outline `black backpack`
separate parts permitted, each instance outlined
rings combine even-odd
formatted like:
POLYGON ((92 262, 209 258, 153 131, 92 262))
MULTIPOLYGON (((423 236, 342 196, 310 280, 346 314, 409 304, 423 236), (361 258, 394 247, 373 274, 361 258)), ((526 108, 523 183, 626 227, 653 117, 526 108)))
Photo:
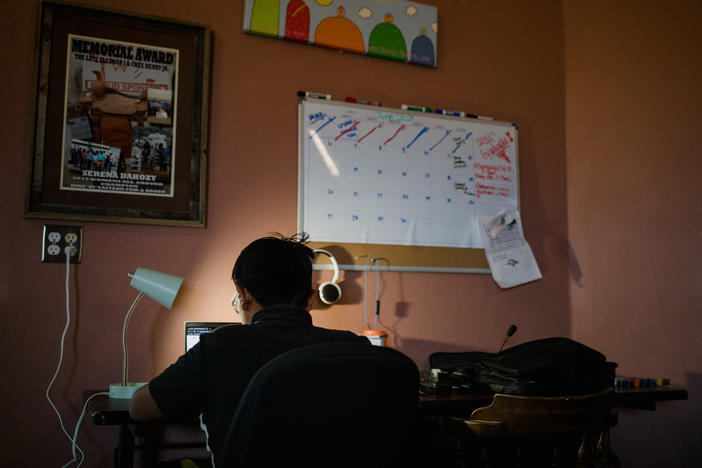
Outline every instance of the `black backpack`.
MULTIPOLYGON (((603 354, 576 341, 566 338, 555 337, 532 341, 520 344, 495 354, 475 353, 465 353, 465 362, 452 362, 452 369, 447 369, 453 382, 473 393, 502 393, 520 395, 554 396, 579 395, 599 392, 614 385, 616 363, 608 362, 603 354)), ((431 358, 437 359, 436 353, 431 358)))

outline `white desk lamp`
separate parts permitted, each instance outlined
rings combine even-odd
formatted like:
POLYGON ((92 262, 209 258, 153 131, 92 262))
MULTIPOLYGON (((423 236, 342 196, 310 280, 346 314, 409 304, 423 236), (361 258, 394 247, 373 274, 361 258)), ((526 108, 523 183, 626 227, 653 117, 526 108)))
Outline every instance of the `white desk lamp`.
POLYGON ((128 357, 126 338, 128 323, 132 313, 139 301, 145 294, 169 309, 170 309, 182 283, 183 278, 139 267, 134 274, 128 274, 132 278, 130 286, 138 290, 139 292, 132 305, 125 317, 122 333, 122 373, 121 384, 111 384, 109 391, 110 398, 125 399, 130 399, 136 390, 145 383, 127 383, 128 357))

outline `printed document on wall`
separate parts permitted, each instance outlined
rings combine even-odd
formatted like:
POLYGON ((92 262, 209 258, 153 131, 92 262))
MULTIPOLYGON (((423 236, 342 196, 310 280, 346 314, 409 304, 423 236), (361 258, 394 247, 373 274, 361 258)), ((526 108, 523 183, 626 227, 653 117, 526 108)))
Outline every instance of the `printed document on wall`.
POLYGON ((481 218, 477 220, 486 255, 493 278, 500 287, 505 289, 543 278, 528 242, 524 239, 522 226, 518 210, 504 209, 492 218, 481 218))

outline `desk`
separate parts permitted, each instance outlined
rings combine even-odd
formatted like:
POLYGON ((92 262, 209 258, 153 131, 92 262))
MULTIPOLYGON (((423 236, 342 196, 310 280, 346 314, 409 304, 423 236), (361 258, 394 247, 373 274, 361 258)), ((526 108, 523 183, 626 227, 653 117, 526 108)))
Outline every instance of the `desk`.
MULTIPOLYGON (((119 445, 115 452, 115 467, 133 467, 134 449, 179 448, 203 447, 203 443, 154 445, 149 440, 149 427, 152 423, 141 423, 133 420, 129 415, 130 400, 117 400, 101 395, 91 400, 86 408, 94 425, 120 425, 119 445), (142 444, 136 444, 135 438, 143 439, 142 444), (134 425, 133 431, 128 427, 134 425)), ((420 394, 419 401, 420 411, 429 416, 447 416, 468 417, 473 410, 481 406, 489 405, 492 400, 492 395, 461 393, 455 393, 447 395, 434 395, 420 394)), ((638 388, 614 391, 612 402, 613 407, 637 409, 652 411, 656 409, 656 403, 662 401, 687 400, 687 390, 673 387, 654 387, 652 388, 638 388)), ((196 418, 185 420, 173 420, 159 421, 158 424, 198 424, 196 418)), ((85 399, 97 391, 85 392, 85 399)))
MULTIPOLYGON (((466 393, 454 393, 446 395, 420 394, 420 408, 426 413, 433 416, 451 416, 468 417, 472 411, 478 407, 489 405, 492 401, 492 395, 486 395, 466 393)), ((624 389, 615 390, 612 399, 612 407, 655 411, 656 403, 661 401, 688 400, 687 390, 681 388, 667 387, 658 387, 624 389)))
MULTIPOLYGON (((133 420, 129 414, 131 400, 123 399, 112 399, 105 395, 101 395, 90 400, 87 406, 87 412, 94 425, 103 426, 119 425, 119 441, 114 453, 114 467, 125 468, 134 466, 134 450, 143 450, 146 454, 145 458, 153 461, 157 452, 162 449, 183 449, 200 448, 204 449, 205 445, 204 432, 200 441, 189 443, 162 443, 162 435, 159 430, 165 426, 180 425, 195 426, 199 427, 199 418, 175 419, 167 419, 146 423, 133 420)), ((92 390, 84 392, 84 400, 94 394, 105 390, 92 390)), ((144 466, 151 466, 148 462, 144 466)))

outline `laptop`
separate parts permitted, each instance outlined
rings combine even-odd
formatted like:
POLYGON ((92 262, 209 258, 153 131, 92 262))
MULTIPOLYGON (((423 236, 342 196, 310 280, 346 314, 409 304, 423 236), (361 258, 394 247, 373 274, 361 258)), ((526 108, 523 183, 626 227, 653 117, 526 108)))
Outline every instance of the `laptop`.
POLYGON ((231 325, 240 325, 240 322, 205 322, 187 321, 184 323, 185 341, 185 353, 196 344, 198 343, 202 334, 209 333, 222 326, 231 325))

